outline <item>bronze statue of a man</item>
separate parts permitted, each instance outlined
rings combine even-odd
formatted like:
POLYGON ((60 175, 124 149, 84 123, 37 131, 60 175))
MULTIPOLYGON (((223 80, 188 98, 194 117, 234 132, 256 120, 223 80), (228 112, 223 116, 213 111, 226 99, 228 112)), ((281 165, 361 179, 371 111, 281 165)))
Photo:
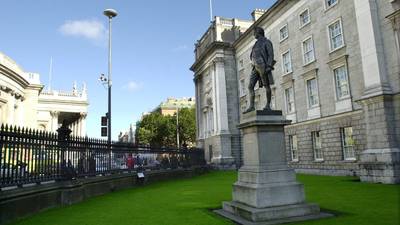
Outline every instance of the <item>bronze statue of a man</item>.
POLYGON ((274 59, 273 46, 271 41, 265 37, 264 30, 260 27, 256 27, 254 30, 254 35, 257 40, 252 49, 250 57, 253 66, 248 87, 249 95, 249 105, 244 113, 250 112, 255 110, 254 103, 255 97, 255 93, 254 88, 258 80, 260 88, 261 87, 265 86, 267 102, 264 110, 272 110, 270 106, 271 100, 271 90, 270 85, 274 84, 273 76, 272 75, 272 71, 276 62, 274 59))

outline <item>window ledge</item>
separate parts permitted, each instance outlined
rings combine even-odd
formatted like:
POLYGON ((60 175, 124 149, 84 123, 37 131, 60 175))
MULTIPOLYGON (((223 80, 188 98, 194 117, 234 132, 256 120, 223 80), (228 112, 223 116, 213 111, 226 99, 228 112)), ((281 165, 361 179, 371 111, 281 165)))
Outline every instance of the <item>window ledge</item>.
POLYGON ((293 70, 289 72, 282 75, 282 77, 289 75, 291 75, 293 72, 293 70))
POLYGON ((331 54, 340 50, 346 47, 346 44, 343 44, 343 45, 335 49, 331 50, 330 50, 329 54, 331 54))
POLYGON ((293 163, 298 163, 299 161, 299 159, 294 159, 289 162, 293 163))
POLYGON ((314 162, 317 163, 323 163, 324 161, 324 159, 315 159, 314 162))
POLYGON ((326 13, 327 12, 339 4, 338 3, 337 1, 336 3, 330 6, 327 6, 325 2, 325 7, 326 7, 324 12, 326 13))
POLYGON ((307 63, 303 63, 303 67, 306 67, 312 64, 317 61, 314 56, 314 59, 311 61, 307 63))
POLYGON ((316 105, 310 107, 307 107, 307 110, 311 110, 315 109, 320 108, 320 104, 316 105))
POLYGON ((299 30, 301 30, 305 27, 311 23, 311 19, 310 21, 304 24, 299 27, 299 30))
POLYGON ((281 43, 288 39, 289 36, 288 36, 283 39, 279 40, 280 44, 281 43))
POLYGON ((344 163, 353 163, 357 162, 357 159, 353 158, 348 158, 350 159, 345 159, 341 161, 344 163))
POLYGON ((335 102, 340 102, 351 99, 351 96, 349 95, 346 96, 339 99, 335 99, 335 102))

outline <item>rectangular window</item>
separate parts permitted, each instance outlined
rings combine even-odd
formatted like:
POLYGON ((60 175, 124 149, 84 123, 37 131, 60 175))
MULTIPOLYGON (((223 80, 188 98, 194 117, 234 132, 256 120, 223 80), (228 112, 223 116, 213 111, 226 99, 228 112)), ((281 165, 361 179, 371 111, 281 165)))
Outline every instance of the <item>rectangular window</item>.
POLYGON ((214 132, 214 122, 213 118, 214 120, 213 114, 213 110, 211 107, 209 111, 208 109, 209 116, 208 114, 209 122, 209 132, 210 134, 214 132))
POLYGON ((310 38, 304 41, 302 46, 303 48, 303 61, 305 65, 310 63, 315 60, 314 48, 313 44, 313 40, 310 36, 310 38))
POLYGON ((270 105, 271 109, 275 110, 276 109, 275 98, 276 100, 275 96, 275 92, 273 89, 271 92, 271 101, 270 105))
POLYGON ((332 51, 344 46, 343 34, 342 29, 342 25, 340 20, 336 21, 336 22, 329 26, 330 45, 332 51))
POLYGON ((244 96, 246 94, 245 79, 241 79, 240 82, 240 97, 244 96))
POLYGON ((203 112, 203 129, 204 137, 208 137, 208 120, 207 116, 208 116, 207 112, 203 112))
POLYGON ((292 66, 291 59, 290 50, 288 51, 282 55, 282 60, 283 74, 287 74, 292 72, 292 66))
POLYGON ((344 160, 354 160, 357 158, 355 157, 354 144, 355 142, 353 138, 353 132, 352 127, 346 127, 341 129, 342 148, 343 152, 343 156, 344 160))
POLYGON ((307 9, 301 13, 300 16, 300 27, 302 27, 308 24, 309 22, 310 24, 310 17, 309 10, 307 9))
POLYGON ((331 7, 337 4, 338 0, 325 0, 326 2, 326 4, 327 8, 331 7))
POLYGON ((295 135, 290 135, 289 137, 289 141, 290 149, 291 153, 292 161, 297 161, 299 160, 298 155, 297 138, 297 136, 295 135))
POLYGON ((295 111, 294 96, 293 87, 292 87, 285 89, 285 95, 286 105, 286 109, 287 113, 293 113, 295 111))
POLYGON ((323 160, 322 147, 320 135, 320 131, 315 131, 311 133, 312 135, 312 140, 314 155, 314 159, 317 160, 323 160))
POLYGON ((243 60, 242 58, 239 62, 240 69, 241 68, 245 67, 244 66, 243 60))
POLYGON ((288 38, 288 26, 287 24, 281 28, 280 31, 280 41, 282 41, 288 38))
POLYGON ((344 66, 334 69, 335 82, 336 90, 336 95, 338 100, 342 99, 349 96, 350 95, 349 90, 348 80, 346 67, 344 66))
POLYGON ((317 82, 316 78, 312 78, 314 79, 307 80, 307 88, 308 100, 308 104, 309 108, 316 106, 319 104, 318 91, 317 82))

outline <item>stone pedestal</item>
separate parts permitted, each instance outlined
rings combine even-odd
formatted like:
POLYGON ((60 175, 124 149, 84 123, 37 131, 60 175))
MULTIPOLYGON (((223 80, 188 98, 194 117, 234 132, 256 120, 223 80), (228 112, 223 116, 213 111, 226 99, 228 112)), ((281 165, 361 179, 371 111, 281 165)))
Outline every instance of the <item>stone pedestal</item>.
POLYGON ((318 205, 305 203, 305 197, 303 185, 296 181, 295 171, 287 166, 285 148, 284 125, 290 124, 290 121, 285 120, 281 111, 253 111, 244 115, 239 126, 243 135, 243 146, 244 164, 239 171, 238 181, 233 184, 233 201, 229 202, 223 202, 223 209, 215 211, 219 214, 241 224, 275 224, 326 217, 332 215, 321 213, 318 205))

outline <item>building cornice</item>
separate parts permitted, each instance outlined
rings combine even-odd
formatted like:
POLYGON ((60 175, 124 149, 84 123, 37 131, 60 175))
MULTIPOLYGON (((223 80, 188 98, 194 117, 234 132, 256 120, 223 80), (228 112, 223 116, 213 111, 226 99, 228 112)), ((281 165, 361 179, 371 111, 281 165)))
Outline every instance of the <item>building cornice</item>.
POLYGON ((5 65, 0 64, 0 72, 1 72, 7 77, 14 81, 24 88, 26 88, 29 84, 29 82, 24 78, 9 68, 4 66, 5 65))
POLYGON ((89 104, 89 102, 84 100, 80 100, 62 99, 64 100, 58 99, 44 99, 39 97, 38 103, 41 104, 58 104, 65 105, 82 106, 88 106, 89 104))
POLYGON ((296 1, 294 0, 278 0, 258 19, 241 35, 239 37, 232 45, 236 49, 238 45, 242 43, 249 35, 253 35, 253 31, 255 27, 259 26, 261 22, 265 20, 267 18, 278 12, 281 8, 285 6, 288 1, 296 1))
POLYGON ((43 90, 44 86, 45 85, 39 84, 30 84, 26 87, 28 88, 26 89, 37 90, 39 91, 39 95, 42 90, 43 90))
POLYGON ((196 72, 206 57, 210 55, 210 53, 216 50, 221 48, 224 49, 232 49, 233 51, 233 47, 232 44, 224 42, 216 41, 206 48, 208 49, 201 54, 201 55, 190 68, 191 71, 196 72))
POLYGON ((393 18, 394 20, 396 16, 400 16, 400 9, 397 10, 387 16, 386 17, 386 18, 392 20, 393 18))

